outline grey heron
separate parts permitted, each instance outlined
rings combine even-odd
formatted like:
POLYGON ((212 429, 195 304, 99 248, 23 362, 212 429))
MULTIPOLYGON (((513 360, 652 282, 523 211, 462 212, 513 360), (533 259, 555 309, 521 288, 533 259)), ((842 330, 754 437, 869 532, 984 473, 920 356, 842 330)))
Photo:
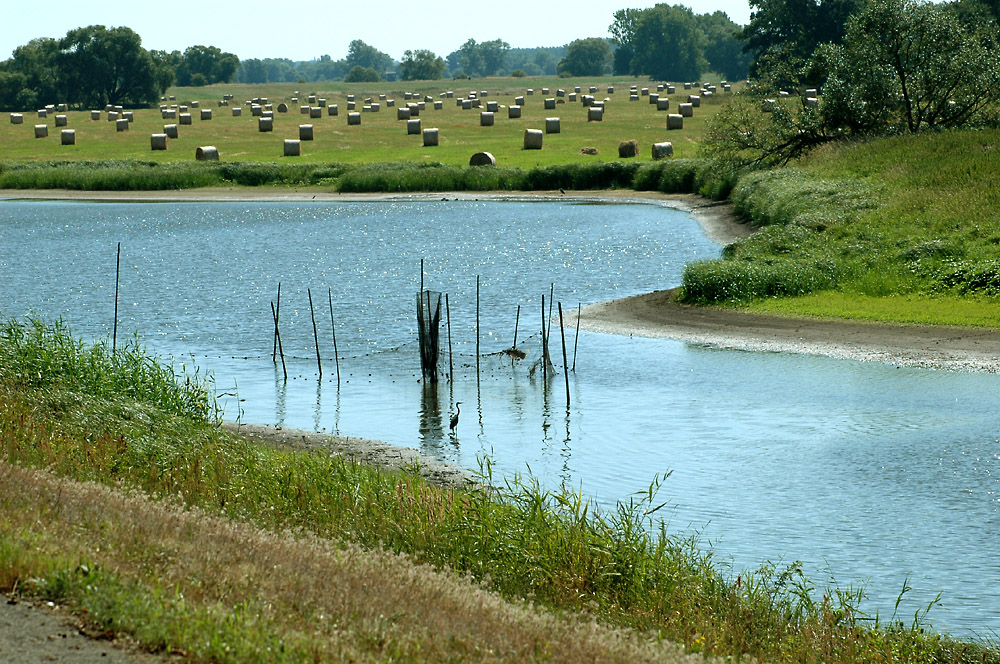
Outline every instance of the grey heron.
POLYGON ((456 402, 456 412, 451 416, 449 426, 451 433, 454 433, 458 424, 460 412, 460 406, 462 402, 456 402))

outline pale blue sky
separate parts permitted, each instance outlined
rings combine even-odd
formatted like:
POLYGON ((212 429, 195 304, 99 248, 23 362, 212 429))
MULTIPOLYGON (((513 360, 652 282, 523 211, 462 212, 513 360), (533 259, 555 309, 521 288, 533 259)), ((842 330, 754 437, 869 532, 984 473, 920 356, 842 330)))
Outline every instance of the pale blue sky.
MULTIPOLYGON (((60 38, 71 29, 88 25, 126 26, 138 32, 146 49, 181 50, 193 45, 212 45, 245 58, 283 57, 305 61, 327 53, 336 60, 346 55, 349 42, 358 38, 398 59, 406 49, 428 49, 444 57, 470 38, 482 41, 500 38, 514 47, 558 46, 579 38, 606 36, 615 11, 628 7, 652 7, 656 1, 600 0, 548 0, 530 3, 515 3, 442 0, 384 0, 368 1, 322 0, 289 2, 256 0, 149 2, 142 0, 119 2, 67 0, 46 0, 40 3, 6 2, 0 22, 0 60, 9 59, 14 48, 38 37, 60 38)), ((691 2, 670 2, 689 6, 697 13, 726 12, 733 21, 744 25, 750 18, 747 0, 695 0, 691 2)))

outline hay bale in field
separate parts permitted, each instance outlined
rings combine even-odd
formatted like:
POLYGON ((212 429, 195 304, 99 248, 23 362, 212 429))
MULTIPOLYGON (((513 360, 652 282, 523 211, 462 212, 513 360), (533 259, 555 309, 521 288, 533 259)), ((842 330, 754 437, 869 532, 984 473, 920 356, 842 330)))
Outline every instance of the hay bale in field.
POLYGON ((487 102, 487 111, 496 113, 499 109, 499 102, 491 100, 487 102))
POLYGON ((410 111, 410 118, 418 117, 422 109, 420 105, 416 103, 407 103, 407 107, 410 111))
POLYGON ((55 127, 62 127, 67 126, 68 122, 67 116, 63 114, 55 115, 55 127))
POLYGON ((729 84, 724 84, 723 87, 724 92, 731 92, 731 85, 729 84))
POLYGON ((168 138, 167 134, 151 134, 151 151, 167 150, 168 144, 168 138))
POLYGON ((421 121, 419 118, 407 120, 407 135, 416 135, 421 134, 422 130, 421 121))
POLYGON ((635 102, 639 101, 639 95, 637 94, 631 94, 629 100, 631 102, 635 102))
POLYGON ((641 91, 641 96, 648 96, 650 92, 649 88, 642 88, 641 91))
POLYGON ((779 97, 783 98, 788 96, 789 98, 790 94, 788 91, 782 90, 780 91, 779 92, 779 97))
MULTIPOLYGON (((192 118, 190 113, 182 113, 178 115, 179 124, 184 125, 192 125, 192 118)), ((127 122, 127 120, 124 121, 127 122)))
POLYGON ((361 125, 361 112, 348 112, 347 122, 348 126, 361 125))
POLYGON ((36 124, 34 127, 34 134, 35 138, 44 138, 48 136, 48 126, 45 124, 36 124))
POLYGON ((397 120, 409 120, 411 116, 410 108, 400 106, 402 107, 397 108, 397 120))
POLYGON ((606 90, 607 94, 614 94, 614 86, 608 86, 606 90))
POLYGON ((75 145, 76 141, 76 134, 75 130, 71 129, 65 129, 61 131, 61 145, 75 145))
POLYGON ((258 120, 258 131, 262 133, 267 132, 273 131, 273 117, 259 117, 258 120))
POLYGON ((213 146, 203 146, 196 148, 196 161, 219 161, 219 153, 217 147, 213 146))
POLYGON ((371 112, 377 113, 380 112, 381 106, 381 104, 377 102, 370 104, 370 108, 371 112))
POLYGON ((426 147, 439 146, 439 128, 427 128, 422 131, 423 139, 423 146, 426 147))
POLYGON ((348 94, 346 98, 347 98, 347 101, 352 102, 356 100, 356 96, 353 94, 348 94))
POLYGON ((200 120, 204 121, 208 120, 212 120, 213 115, 212 114, 212 109, 200 109, 200 120))
POLYGON ((588 108, 588 122, 598 122, 603 121, 603 117, 604 111, 603 107, 593 107, 588 108))
POLYGON ((387 101, 387 95, 385 94, 379 94, 379 100, 382 101, 387 101))
POLYGON ((43 119, 47 118, 48 114, 48 113, 47 109, 38 109, 37 112, 37 117, 41 119, 43 119))
POLYGON ((580 154, 589 155, 600 155, 598 148, 590 146, 586 146, 580 149, 580 154))
POLYGON ((683 129, 683 118, 684 116, 678 113, 679 114, 668 114, 667 119, 666 128, 669 130, 678 130, 683 129))
POLYGON ((308 105, 301 105, 299 110, 300 114, 305 115, 309 115, 310 113, 310 108, 312 108, 308 105))
POLYGON ((327 105, 327 99, 325 98, 319 98, 316 105, 322 108, 326 107, 327 105))
POLYGON ((338 104, 331 104, 327 106, 328 116, 339 116, 339 108, 338 104))
POLYGON ((651 155, 653 160, 658 160, 673 156, 673 147, 671 142, 659 142, 652 145, 651 155))
POLYGON ((242 115, 242 108, 240 107, 233 107, 232 110, 232 116, 235 117, 241 117, 242 115))
POLYGON ((175 139, 179 136, 178 128, 178 124, 168 124, 163 126, 163 132, 168 138, 175 139))
POLYGON ((176 119, 177 113, 176 109, 165 109, 161 111, 161 119, 167 120, 168 119, 176 119))
POLYGON ((277 112, 280 113, 287 113, 288 111, 288 105, 285 103, 279 103, 277 108, 277 112))
POLYGON ((634 139, 620 142, 618 146, 618 150, 619 158, 631 158, 637 156, 638 152, 638 142, 634 139))
POLYGON ((762 112, 768 113, 773 111, 777 103, 776 99, 763 99, 761 107, 762 112))
POLYGON ((550 117, 545 119, 545 133, 549 134, 553 134, 560 133, 561 127, 560 118, 556 117, 550 117))
POLYGON ((665 88, 665 84, 657 84, 656 88, 658 92, 663 92, 665 88))
POLYGON ((697 95, 688 95, 688 103, 693 107, 691 108, 696 108, 700 107, 701 101, 701 96, 697 95))
POLYGON ((810 108, 814 109, 818 108, 819 104, 818 98, 814 97, 808 97, 804 99, 804 105, 806 108, 810 108))
POLYGON ((670 85, 668 85, 667 87, 666 85, 666 90, 667 94, 675 94, 676 90, 674 86, 670 85))
POLYGON ((299 140, 287 139, 283 142, 284 149, 283 156, 288 157, 301 155, 301 143, 299 140))
POLYGON ((323 109, 318 106, 311 106, 309 111, 309 115, 310 119, 315 119, 322 118, 322 113, 323 109))
POLYGON ((557 97, 559 97, 563 98, 567 95, 565 89, 557 89, 556 94, 557 97))
POLYGON ((314 139, 314 125, 310 124, 299 125, 299 141, 310 141, 314 139))
POLYGON ((446 98, 453 98, 454 96, 454 91, 450 91, 450 90, 445 92, 446 98))
POLYGON ((689 90, 693 87, 692 86, 690 82, 686 82, 683 87, 684 87, 685 90, 689 90))
POLYGON ((596 94, 598 89, 596 86, 590 86, 589 89, 589 93, 592 94, 596 94))
POLYGON ((519 106, 523 106, 524 104, 524 96, 516 96, 514 100, 514 104, 519 106))
POLYGON ((482 111, 480 114, 480 127, 489 127, 494 125, 495 113, 488 111, 482 111))
POLYGON ((127 119, 122 118, 117 120, 116 121, 116 131, 121 132, 128 131, 130 124, 127 119))
POLYGON ((592 107, 595 103, 595 98, 591 95, 581 95, 581 102, 584 107, 592 107))
POLYGON ((308 95, 308 103, 311 105, 315 105, 317 101, 317 99, 316 95, 308 95))
POLYGON ((388 108, 395 107, 395 100, 394 98, 392 99, 386 99, 385 101, 387 109, 388 108))
POLYGON ((648 103, 651 105, 656 105, 659 99, 659 94, 657 93, 650 93, 648 96, 648 103))
POLYGON ((669 97, 662 97, 657 100, 657 111, 665 111, 669 110, 670 102, 669 97))
POLYGON ((556 107, 556 102, 555 98, 546 98, 544 101, 544 110, 554 110, 556 107))
POLYGON ((433 109, 436 110, 442 110, 443 108, 443 101, 437 100, 433 102, 433 109))
POLYGON ((526 90, 526 95, 531 96, 535 95, 534 94, 534 89, 530 88, 526 90))
POLYGON ((119 113, 116 111, 108 111, 107 114, 107 122, 116 122, 119 118, 119 113))
POLYGON ((491 166, 495 167, 497 164, 495 157, 489 152, 477 152, 471 156, 469 163, 470 166, 491 166))
POLYGON ((190 103, 190 107, 193 108, 199 108, 200 106, 200 102, 198 101, 191 101, 190 103))
POLYGON ((423 111, 426 110, 426 102, 422 101, 420 101, 416 103, 416 105, 419 111, 423 111))
POLYGON ((541 130, 533 129, 526 129, 524 133, 523 145, 523 149, 527 150, 532 149, 542 149, 543 133, 541 130))
POLYGON ((576 93, 580 93, 581 91, 581 86, 576 86, 575 85, 574 90, 576 93))
POLYGON ((517 105, 512 105, 508 107, 508 117, 514 119, 521 117, 521 106, 517 105))
POLYGON ((131 111, 126 111, 121 113, 121 117, 128 121, 130 123, 134 121, 134 113, 131 111))
POLYGON ((61 103, 57 105, 56 106, 55 110, 60 113, 64 113, 68 112, 68 105, 65 103, 61 103))
POLYGON ((23 113, 11 113, 10 118, 10 123, 17 125, 23 124, 23 113))
POLYGON ((678 105, 678 110, 680 114, 684 117, 693 117, 693 109, 694 107, 692 103, 682 103, 678 105))
POLYGON ((100 120, 101 112, 98 110, 91 110, 90 115, 91 115, 91 119, 92 121, 96 121, 100 120))
POLYGON ((179 110, 182 114, 183 113, 189 112, 189 108, 188 105, 181 105, 179 106, 179 110))
POLYGON ((462 109, 465 110, 471 110, 473 107, 473 100, 469 99, 463 99, 461 105, 462 109))

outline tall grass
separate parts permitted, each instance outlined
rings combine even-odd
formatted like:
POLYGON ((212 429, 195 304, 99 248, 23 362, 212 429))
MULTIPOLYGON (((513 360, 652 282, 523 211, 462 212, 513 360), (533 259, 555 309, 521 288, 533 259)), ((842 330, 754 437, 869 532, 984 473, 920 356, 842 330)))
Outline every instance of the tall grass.
MULTIPOLYGON (((438 488, 412 475, 380 471, 340 457, 263 448, 224 433, 204 420, 201 405, 164 399, 158 391, 129 385, 151 380, 109 357, 107 347, 84 347, 37 325, 13 326, 0 339, 0 454, 8 463, 46 469, 58 475, 126 487, 274 532, 305 531, 326 539, 407 554, 416 560, 468 573, 507 597, 522 598, 562 611, 583 611, 615 624, 685 643, 690 650, 725 655, 747 655, 767 661, 950 661, 956 654, 949 639, 920 632, 920 624, 866 623, 860 605, 863 592, 830 590, 821 602, 796 564, 783 569, 771 566, 730 579, 716 569, 711 554, 690 537, 672 534, 656 519, 658 479, 613 510, 597 512, 581 492, 545 489, 522 477, 494 478, 485 459, 480 485, 464 490, 438 488)), ((172 376, 172 371, 159 369, 151 382, 172 376)), ((153 367, 155 359, 136 357, 140 364, 153 367)), ((985 650, 969 649, 978 657, 985 650)))

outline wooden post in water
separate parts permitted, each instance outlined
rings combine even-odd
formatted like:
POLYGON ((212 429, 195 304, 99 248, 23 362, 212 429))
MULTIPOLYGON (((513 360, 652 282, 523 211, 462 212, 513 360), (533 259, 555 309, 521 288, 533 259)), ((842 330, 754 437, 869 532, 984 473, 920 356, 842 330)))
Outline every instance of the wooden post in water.
POLYGON ((340 379, 339 356, 337 346, 332 299, 332 289, 328 287, 328 293, 332 333, 336 368, 338 385, 340 385, 340 379))
POLYGON ((547 363, 548 357, 547 344, 546 327, 545 304, 545 297, 543 292, 541 303, 541 324, 542 346, 543 381, 547 381, 547 363))
POLYGON ((454 378, 453 359, 453 351, 450 318, 450 306, 448 293, 445 294, 446 310, 446 316, 448 336, 449 354, 449 380, 453 382, 454 378))
POLYGON ((278 328, 278 316, 273 300, 270 304, 275 327, 275 335, 277 340, 278 348, 282 364, 284 379, 287 383, 287 369, 285 363, 279 329, 278 328))
POLYGON ((569 372, 567 358, 566 342, 565 338, 563 320, 563 315, 561 302, 558 303, 558 308, 560 323, 560 329, 562 344, 562 351, 564 363, 564 371, 566 391, 567 401, 567 409, 569 408, 570 402, 569 372))
POLYGON ((425 259, 421 258, 420 265, 420 292, 424 292, 424 260, 425 259))
POLYGON ((480 278, 477 274, 476 281, 476 360, 477 380, 478 382, 480 371, 480 278))
POLYGON ((313 302, 311 295, 311 289, 307 288, 307 292, 310 306, 310 310, 313 329, 319 376, 320 380, 322 377, 322 371, 320 350, 318 342, 318 332, 315 317, 313 302))
POLYGON ((519 320, 521 306, 519 303, 517 310, 515 324, 515 328, 512 348, 516 350, 516 344, 518 332, 519 320))
POLYGON ((114 355, 116 350, 116 343, 118 319, 119 282, 120 280, 120 262, 121 244, 119 241, 117 246, 116 269, 115 297, 114 306, 113 338, 112 347, 112 355, 114 355))
MULTIPOLYGON (((272 363, 276 363, 277 348, 278 344, 277 325, 275 323, 275 332, 273 336, 272 363)), ((277 318, 280 314, 281 283, 279 280, 278 284, 277 299, 277 305, 272 317, 277 318)))
POLYGON ((576 328, 576 332, 574 344, 573 362, 572 367, 572 371, 575 372, 575 368, 579 335, 580 327, 580 318, 582 310, 582 303, 578 303, 578 314, 576 328))
POLYGON ((554 282, 550 282, 550 291, 548 313, 546 329, 546 339, 550 339, 551 335, 551 326, 554 302, 554 282))

